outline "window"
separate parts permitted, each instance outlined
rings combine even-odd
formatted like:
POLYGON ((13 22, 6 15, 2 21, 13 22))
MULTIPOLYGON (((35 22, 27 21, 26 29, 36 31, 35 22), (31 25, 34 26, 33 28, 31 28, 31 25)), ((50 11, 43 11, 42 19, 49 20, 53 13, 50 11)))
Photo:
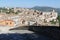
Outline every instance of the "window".
POLYGON ((8 25, 8 23, 5 24, 8 25))
POLYGON ((34 13, 33 14, 34 16, 34 13))
POLYGON ((39 12, 36 13, 39 14, 39 12))
POLYGON ((22 23, 23 25, 25 22, 25 20, 23 20, 22 23))
POLYGON ((41 11, 40 15, 44 14, 42 13, 41 11))
POLYGON ((12 22, 9 23, 12 24, 12 22))
POLYGON ((52 15, 52 14, 53 13, 49 14, 52 15))
POLYGON ((46 23, 47 22, 44 18, 44 23, 46 23))

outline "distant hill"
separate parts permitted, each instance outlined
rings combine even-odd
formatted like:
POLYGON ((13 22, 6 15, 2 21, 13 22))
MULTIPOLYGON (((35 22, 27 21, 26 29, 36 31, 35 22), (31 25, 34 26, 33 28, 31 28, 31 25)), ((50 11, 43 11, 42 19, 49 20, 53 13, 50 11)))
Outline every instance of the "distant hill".
POLYGON ((36 7, 32 7, 32 9, 42 11, 44 11, 49 12, 47 11, 52 11, 53 9, 60 14, 60 8, 56 8, 50 7, 46 7, 34 6, 36 7))

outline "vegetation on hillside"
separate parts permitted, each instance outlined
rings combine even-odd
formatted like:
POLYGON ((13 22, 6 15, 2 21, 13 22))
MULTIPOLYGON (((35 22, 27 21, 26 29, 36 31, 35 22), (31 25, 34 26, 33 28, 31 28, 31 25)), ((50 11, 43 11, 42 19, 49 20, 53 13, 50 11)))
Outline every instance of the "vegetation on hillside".
POLYGON ((43 7, 37 6, 30 8, 32 9, 42 11, 46 11, 46 12, 50 11, 50 13, 53 9, 60 14, 60 8, 56 8, 50 7, 45 7, 41 6, 43 7))
MULTIPOLYGON (((50 12, 54 9, 57 13, 58 11, 58 18, 57 18, 59 22, 60 25, 60 8, 56 8, 50 7, 44 7, 36 6, 30 9, 32 9, 41 11, 50 12)), ((56 21, 55 23, 53 19, 51 22, 53 24, 55 24, 56 23, 56 21)))
POLYGON ((21 13, 18 9, 17 12, 14 12, 14 8, 10 8, 9 10, 5 8, 0 8, 0 13, 3 12, 7 14, 12 14, 10 13, 16 14, 21 13))

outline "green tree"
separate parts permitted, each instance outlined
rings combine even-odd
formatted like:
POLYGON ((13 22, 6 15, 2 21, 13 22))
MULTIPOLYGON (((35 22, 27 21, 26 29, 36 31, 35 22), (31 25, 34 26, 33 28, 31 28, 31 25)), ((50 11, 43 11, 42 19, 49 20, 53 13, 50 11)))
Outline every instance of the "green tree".
POLYGON ((9 9, 10 14, 11 13, 14 13, 14 10, 13 9, 9 9))
POLYGON ((57 18, 59 22, 60 25, 60 16, 59 14, 57 18))
POLYGON ((18 12, 15 12, 15 14, 18 14, 18 12))
POLYGON ((17 10, 18 13, 21 13, 23 11, 17 10))
POLYGON ((51 24, 55 24, 57 23, 53 20, 49 22, 51 22, 51 24))

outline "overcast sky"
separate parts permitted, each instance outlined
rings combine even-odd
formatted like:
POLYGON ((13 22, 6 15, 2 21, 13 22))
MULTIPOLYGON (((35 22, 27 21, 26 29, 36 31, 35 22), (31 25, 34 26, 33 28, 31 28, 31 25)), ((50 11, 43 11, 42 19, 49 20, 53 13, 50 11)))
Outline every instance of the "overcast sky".
POLYGON ((0 7, 26 7, 30 8, 28 7, 40 6, 47 6, 51 7, 60 8, 60 0, 0 0, 0 7))

